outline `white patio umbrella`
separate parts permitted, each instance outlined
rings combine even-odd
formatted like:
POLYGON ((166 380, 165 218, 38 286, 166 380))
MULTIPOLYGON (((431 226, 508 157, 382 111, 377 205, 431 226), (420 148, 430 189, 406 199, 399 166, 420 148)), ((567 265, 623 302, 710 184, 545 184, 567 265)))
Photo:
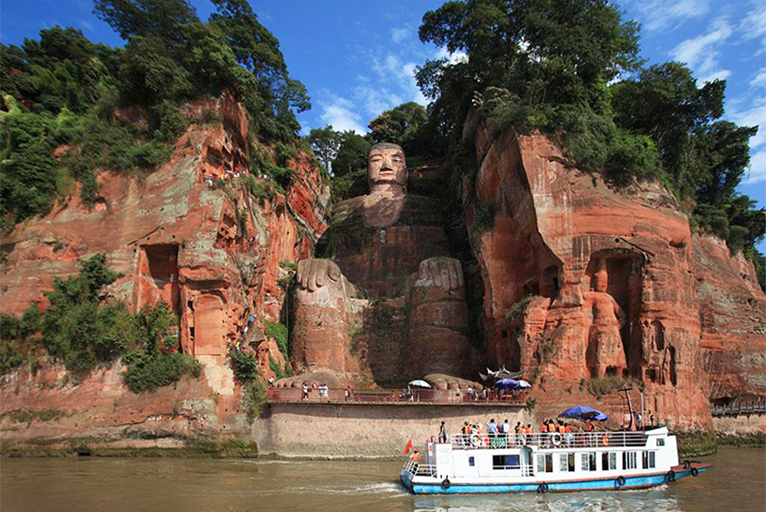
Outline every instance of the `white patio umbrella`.
POLYGON ((531 386, 532 385, 528 382, 524 380, 519 380, 518 383, 519 388, 530 388, 531 386))
POLYGON ((423 380, 417 379, 418 380, 413 380, 408 383, 409 386, 416 387, 427 388, 431 388, 430 384, 423 380))

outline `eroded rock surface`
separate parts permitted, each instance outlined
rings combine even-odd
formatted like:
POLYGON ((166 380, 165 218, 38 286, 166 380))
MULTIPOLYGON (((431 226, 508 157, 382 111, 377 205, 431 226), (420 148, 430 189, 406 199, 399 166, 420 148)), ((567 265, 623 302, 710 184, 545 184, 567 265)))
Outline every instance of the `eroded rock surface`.
MULTIPOLYGON (((256 352, 266 379, 275 376, 269 364, 270 358, 282 368, 286 360, 274 341, 265 337, 265 321, 280 323, 286 292, 292 273, 290 265, 307 256, 325 227, 324 216, 330 193, 313 161, 302 153, 290 163, 297 175, 286 195, 275 193, 270 200, 253 197, 241 180, 250 174, 263 184, 261 172, 250 163, 248 124, 244 109, 226 93, 219 99, 204 99, 187 106, 184 111, 193 119, 207 110, 216 109, 223 122, 216 124, 193 124, 177 143, 170 161, 141 180, 105 170, 98 175, 100 200, 92 210, 84 207, 76 195, 60 203, 45 217, 18 226, 3 243, 10 249, 1 273, 2 289, 0 311, 17 315, 34 302, 45 304, 41 292, 51 288, 54 277, 78 273, 78 259, 100 252, 106 254, 108 266, 123 275, 107 289, 108 297, 125 301, 134 312, 163 299, 180 318, 181 351, 195 356, 205 365, 204 394, 231 397, 237 393, 226 359, 228 347, 240 339, 256 352), (245 329, 251 316, 255 319, 246 334, 245 329)), ((13 387, 3 386, 2 411, 8 411, 14 402, 7 397, 13 387)), ((37 396, 35 386, 22 387, 23 396, 37 396)), ((95 383, 87 383, 70 391, 74 397, 95 383)), ((234 406, 222 408, 221 413, 234 414, 234 406)))

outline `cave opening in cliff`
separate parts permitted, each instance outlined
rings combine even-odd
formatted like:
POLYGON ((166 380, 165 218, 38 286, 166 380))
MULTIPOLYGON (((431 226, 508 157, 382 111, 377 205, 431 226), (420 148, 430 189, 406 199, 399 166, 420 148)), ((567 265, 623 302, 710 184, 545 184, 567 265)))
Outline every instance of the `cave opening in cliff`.
POLYGON ((144 281, 148 286, 148 290, 142 288, 138 306, 151 305, 161 300, 167 303, 174 313, 180 313, 180 291, 178 262, 179 246, 175 244, 153 244, 141 246, 142 252, 140 266, 140 274, 145 277, 144 281))

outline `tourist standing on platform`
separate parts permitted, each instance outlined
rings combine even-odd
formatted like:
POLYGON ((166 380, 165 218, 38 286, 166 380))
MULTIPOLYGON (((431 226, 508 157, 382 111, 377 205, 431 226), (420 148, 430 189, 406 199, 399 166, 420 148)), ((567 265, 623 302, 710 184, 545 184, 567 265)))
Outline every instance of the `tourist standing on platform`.
POLYGON ((308 399, 309 395, 309 388, 306 383, 303 383, 302 386, 302 400, 304 400, 308 399))
POLYGON ((440 426, 438 439, 440 443, 446 443, 447 441, 447 436, 445 424, 445 421, 442 421, 440 426))

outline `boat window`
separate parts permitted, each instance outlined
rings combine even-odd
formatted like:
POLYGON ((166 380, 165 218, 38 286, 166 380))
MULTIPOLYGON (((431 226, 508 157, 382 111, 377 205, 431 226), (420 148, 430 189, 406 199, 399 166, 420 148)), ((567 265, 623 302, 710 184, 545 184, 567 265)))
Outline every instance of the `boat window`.
POLYGON ((537 457, 537 470, 540 472, 548 472, 550 473, 554 471, 553 464, 553 454, 539 454, 537 457))
POLYGON ((475 465, 475 458, 474 456, 470 456, 469 459, 469 465, 470 467, 474 467, 475 465))
POLYGON ((597 454, 593 452, 589 453, 582 453, 582 471, 597 471, 597 454))
POLYGON ((623 469, 637 469, 637 452, 623 452, 623 469))
POLYGON ((655 468, 655 452, 642 451, 642 468, 644 469, 655 468))
POLYGON ((613 470, 617 469, 617 453, 615 452, 610 452, 609 455, 609 470, 613 470))
POLYGON ((661 438, 660 438, 656 440, 656 445, 659 446, 665 446, 665 439, 661 438))
POLYGON ((601 468, 604 472, 605 471, 609 469, 609 453, 607 452, 602 452, 601 460, 601 468))
POLYGON ((493 455, 493 470, 515 469, 519 469, 520 463, 519 455, 493 455))
POLYGON ((575 453, 561 453, 560 456, 560 472, 575 472, 575 453))

